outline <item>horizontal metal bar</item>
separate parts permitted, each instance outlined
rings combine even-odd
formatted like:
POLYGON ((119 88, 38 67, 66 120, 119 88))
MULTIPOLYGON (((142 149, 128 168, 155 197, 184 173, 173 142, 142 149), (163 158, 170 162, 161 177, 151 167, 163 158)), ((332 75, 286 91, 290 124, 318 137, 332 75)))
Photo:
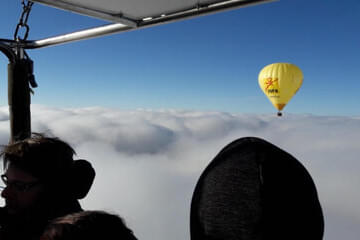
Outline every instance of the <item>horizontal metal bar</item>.
POLYGON ((115 23, 98 27, 92 28, 71 33, 65 34, 44 39, 37 40, 31 41, 27 41, 23 43, 22 47, 26 49, 32 49, 39 48, 56 45, 87 39, 103 36, 120 32, 130 30, 133 28, 120 23, 115 23))
POLYGON ((215 4, 203 7, 197 7, 190 10, 185 11, 168 15, 164 15, 154 18, 145 19, 139 23, 137 27, 133 27, 119 23, 116 23, 88 29, 66 34, 48 38, 39 40, 27 41, 23 42, 21 46, 25 49, 29 49, 40 48, 55 45, 98 37, 117 33, 127 31, 139 29, 177 21, 185 19, 193 18, 199 16, 206 15, 217 12, 258 4, 268 2, 278 1, 277 0, 239 1, 228 1, 228 4, 215 4))

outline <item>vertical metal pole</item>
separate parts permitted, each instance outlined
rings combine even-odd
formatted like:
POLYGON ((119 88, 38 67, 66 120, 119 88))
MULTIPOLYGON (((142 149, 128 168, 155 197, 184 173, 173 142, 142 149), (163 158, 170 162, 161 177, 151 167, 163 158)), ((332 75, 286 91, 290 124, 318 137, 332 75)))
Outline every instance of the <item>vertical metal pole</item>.
POLYGON ((8 99, 10 118, 10 140, 11 142, 24 139, 31 136, 31 124, 30 101, 30 88, 28 78, 29 74, 32 74, 32 62, 26 59, 18 59, 14 62, 8 64, 8 99))

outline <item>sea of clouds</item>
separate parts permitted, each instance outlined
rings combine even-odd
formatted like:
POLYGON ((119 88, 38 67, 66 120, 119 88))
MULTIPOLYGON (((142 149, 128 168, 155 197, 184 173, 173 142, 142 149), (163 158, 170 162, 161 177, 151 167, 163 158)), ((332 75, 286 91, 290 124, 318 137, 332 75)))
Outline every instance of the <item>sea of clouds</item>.
MULTIPOLYGON (((211 159, 226 145, 237 138, 248 136, 257 136, 269 141, 290 153, 303 163, 314 178, 325 215, 326 240, 348 239, 355 240, 360 236, 360 187, 360 116, 345 117, 285 114, 282 118, 271 115, 232 114, 228 113, 170 110, 127 110, 109 109, 100 107, 67 109, 32 105, 32 130, 56 136, 68 142, 75 148, 78 158, 84 158, 90 161, 96 170, 97 174, 93 187, 86 199, 82 200, 82 204, 85 209, 100 209, 119 214, 126 220, 128 226, 133 229, 137 237, 142 240, 180 240, 189 239, 189 216, 191 197, 198 178, 211 159)), ((0 107, 0 144, 6 144, 9 139, 9 121, 8 106, 0 107)))

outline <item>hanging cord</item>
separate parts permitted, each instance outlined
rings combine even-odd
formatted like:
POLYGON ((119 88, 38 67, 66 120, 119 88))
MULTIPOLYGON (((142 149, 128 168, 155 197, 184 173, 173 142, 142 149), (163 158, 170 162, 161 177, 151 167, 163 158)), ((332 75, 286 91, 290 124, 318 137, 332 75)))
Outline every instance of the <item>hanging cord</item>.
POLYGON ((30 29, 27 23, 28 19, 31 9, 33 2, 29 1, 26 2, 25 0, 22 0, 23 10, 20 18, 15 30, 14 36, 14 40, 19 42, 20 41, 26 41, 28 36, 29 30, 30 29), (23 26, 25 29, 25 33, 23 38, 22 39, 19 35, 19 31, 23 26))

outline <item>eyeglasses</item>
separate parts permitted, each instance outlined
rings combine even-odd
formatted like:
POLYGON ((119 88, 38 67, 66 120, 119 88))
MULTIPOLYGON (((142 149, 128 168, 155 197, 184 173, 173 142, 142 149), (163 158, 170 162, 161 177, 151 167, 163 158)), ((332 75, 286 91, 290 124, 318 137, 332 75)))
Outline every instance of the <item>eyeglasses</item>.
POLYGON ((19 192, 26 192, 30 190, 32 188, 40 183, 39 181, 30 182, 14 181, 9 181, 7 176, 4 174, 0 176, 2 177, 1 178, 6 187, 10 187, 14 189, 19 192))

